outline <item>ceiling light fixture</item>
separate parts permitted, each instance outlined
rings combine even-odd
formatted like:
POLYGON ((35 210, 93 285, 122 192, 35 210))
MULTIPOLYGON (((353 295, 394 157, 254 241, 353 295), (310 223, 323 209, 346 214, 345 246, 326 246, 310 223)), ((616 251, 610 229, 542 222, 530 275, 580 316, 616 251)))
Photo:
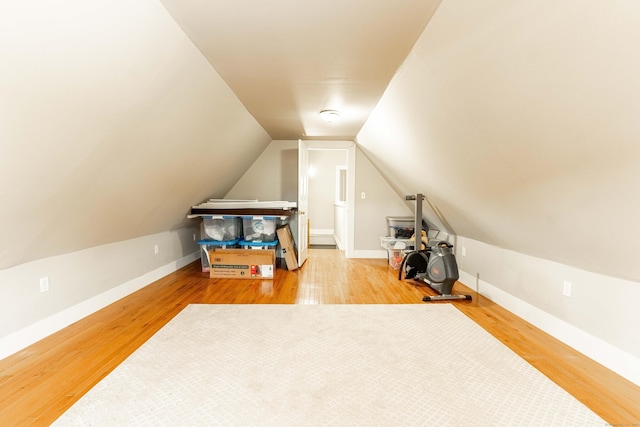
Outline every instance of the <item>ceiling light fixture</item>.
POLYGON ((335 110, 324 110, 319 112, 320 115, 326 122, 331 123, 337 121, 340 117, 340 112, 335 110))

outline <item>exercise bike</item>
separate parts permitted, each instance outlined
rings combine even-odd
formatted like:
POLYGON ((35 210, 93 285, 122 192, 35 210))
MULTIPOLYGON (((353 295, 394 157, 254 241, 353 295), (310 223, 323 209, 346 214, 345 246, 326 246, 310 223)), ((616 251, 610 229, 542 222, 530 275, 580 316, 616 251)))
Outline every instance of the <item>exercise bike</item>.
POLYGON ((416 250, 406 253, 400 266, 398 279, 402 281, 402 274, 405 273, 405 279, 410 279, 424 283, 439 294, 435 296, 424 296, 422 300, 426 302, 449 300, 472 300, 471 295, 461 294, 452 294, 452 287, 459 277, 459 272, 453 249, 453 245, 446 241, 440 241, 428 242, 424 249, 420 249, 422 245, 418 243, 422 228, 422 201, 424 197, 421 193, 414 196, 406 196, 406 200, 416 200, 415 241, 416 250))

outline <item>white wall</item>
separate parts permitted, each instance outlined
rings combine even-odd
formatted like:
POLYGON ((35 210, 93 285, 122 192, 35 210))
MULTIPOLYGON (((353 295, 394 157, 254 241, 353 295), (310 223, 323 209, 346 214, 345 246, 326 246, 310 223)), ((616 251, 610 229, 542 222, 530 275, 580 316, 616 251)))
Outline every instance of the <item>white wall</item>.
POLYGON ((198 250, 191 237, 198 224, 186 219, 190 207, 210 197, 223 197, 268 144, 271 139, 157 0, 56 0, 2 1, 0 8, 0 221, 0 336, 4 350, 62 325, 77 315, 136 288, 176 269, 198 250), (50 292, 39 294, 40 277, 50 277, 50 292), (152 253, 155 243, 160 245, 160 254, 152 253))
POLYGON ((387 257, 387 252, 380 245, 380 237, 388 235, 387 216, 414 216, 412 212, 403 200, 371 163, 358 147, 356 153, 356 185, 355 192, 356 196, 355 211, 355 246, 357 257, 387 257), (364 191, 365 199, 360 198, 364 191))
MULTIPOLYGON (((387 235, 386 216, 412 216, 412 212, 361 151, 356 149, 355 174, 355 198, 354 257, 387 257, 386 251, 381 248, 379 237, 387 235), (364 190, 367 199, 361 199, 360 195, 364 190)), ((273 141, 225 197, 230 198, 269 200, 297 200, 297 141, 273 141), (296 184, 296 189, 293 198, 282 199, 290 196, 291 192, 281 190, 294 180, 296 184), (295 171, 293 164, 295 158, 295 171)))
POLYGON ((157 0, 132 0, 4 1, 0 10, 0 152, 0 191, 3 207, 0 211, 0 268, 182 227, 189 207, 211 196, 222 197, 271 140, 157 0))
POLYGON ((165 232, 120 242, 93 247, 76 252, 33 261, 0 271, 0 322, 0 359, 10 354, 155 281, 198 258, 199 249, 193 238, 193 234, 198 232, 197 228, 183 228, 175 231, 165 232), (43 276, 49 279, 49 292, 40 293, 39 281, 43 276), (154 250, 158 245, 158 255, 154 250))
POLYGON ((456 257, 461 273, 461 282, 604 365, 640 385, 640 334, 636 333, 639 317, 637 308, 634 302, 640 300, 640 287, 638 283, 610 277, 489 245, 466 237, 457 237, 456 257), (570 296, 564 295, 564 281, 571 282, 570 296))
MULTIPOLYGON (((466 280, 479 280, 524 304, 514 304, 516 314, 526 317, 520 307, 531 307, 592 337, 634 358, 631 370, 638 371, 640 352, 636 332, 640 317, 636 305, 640 284, 640 268, 636 258, 640 250, 640 199, 632 197, 640 186, 640 128, 636 116, 640 108, 640 57, 630 54, 630 46, 640 45, 640 5, 635 1, 615 0, 610 2, 552 1, 527 2, 444 0, 357 137, 359 147, 399 194, 423 193, 460 244, 469 244, 463 266, 466 280), (563 281, 572 281, 577 294, 569 299, 561 295, 563 281)), ((608 366, 621 371, 621 364, 608 366)))
POLYGON ((264 201, 297 201, 298 141, 272 141, 229 191, 224 198, 237 199, 256 199, 264 201))
POLYGON ((309 165, 315 170, 315 174, 309 177, 309 216, 311 228, 311 233, 313 236, 315 230, 334 230, 334 203, 336 200, 336 166, 346 166, 346 150, 309 150, 309 165))
POLYGON ((338 249, 344 250, 346 246, 347 233, 348 221, 346 204, 342 203, 337 203, 333 205, 334 211, 334 230, 333 237, 338 249))
POLYGON ((512 3, 497 0, 479 3, 462 0, 450 0, 443 2, 358 136, 358 142, 376 166, 407 193, 424 192, 430 197, 458 234, 505 248, 612 276, 639 282, 640 272, 635 259, 640 250, 640 239, 626 239, 622 236, 640 234, 640 199, 630 197, 640 186, 640 132, 634 112, 640 109, 640 58, 629 54, 628 47, 640 43, 640 7, 633 1, 592 2, 587 5, 580 1, 512 3), (421 160, 419 168, 407 166, 407 157, 421 160))

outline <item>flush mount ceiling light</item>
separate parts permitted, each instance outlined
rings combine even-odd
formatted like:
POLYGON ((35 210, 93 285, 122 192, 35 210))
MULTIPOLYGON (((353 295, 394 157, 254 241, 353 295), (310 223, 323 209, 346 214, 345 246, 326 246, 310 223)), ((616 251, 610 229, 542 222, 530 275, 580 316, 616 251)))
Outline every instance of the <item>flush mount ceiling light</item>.
POLYGON ((339 120, 340 116, 340 112, 335 110, 324 110, 319 112, 320 115, 326 122, 331 123, 336 121, 339 120))

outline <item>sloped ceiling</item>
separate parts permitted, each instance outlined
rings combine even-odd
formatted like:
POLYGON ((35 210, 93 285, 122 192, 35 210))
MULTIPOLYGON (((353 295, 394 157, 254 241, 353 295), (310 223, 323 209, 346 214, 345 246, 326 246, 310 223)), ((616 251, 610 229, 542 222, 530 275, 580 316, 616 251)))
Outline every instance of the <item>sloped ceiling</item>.
POLYGON ((616 277, 640 281, 637 257, 640 252, 640 200, 637 196, 640 186, 640 58, 635 52, 640 43, 640 3, 632 1, 584 2, 576 0, 531 2, 444 0, 357 138, 361 147, 392 183, 404 194, 426 193, 455 233, 504 248, 616 277))
POLYGON ((247 108, 274 140, 296 140, 300 138, 353 140, 394 74, 426 26, 441 0, 348 0, 301 1, 297 0, 264 1, 260 0, 211 0, 201 1, 161 0, 162 3, 229 85, 247 108), (328 109, 338 110, 342 113, 340 121, 328 124, 320 118, 319 111, 328 109))
POLYGON ((454 233, 505 248, 616 277, 640 280, 636 257, 640 252, 640 199, 640 124, 640 58, 635 52, 640 43, 640 2, 629 0, 585 2, 580 0, 523 2, 458 0, 389 2, 213 1, 206 2, 75 0, 2 2, 0 15, 0 269, 31 260, 181 227, 188 207, 208 197, 223 197, 272 139, 307 137, 342 139, 356 135, 361 148, 400 194, 423 192, 454 233), (361 98, 350 121, 329 129, 309 116, 322 108, 349 108, 350 96, 361 98), (186 5, 204 8, 213 29, 184 23, 186 5), (293 53, 298 61, 280 63, 276 55, 293 53), (359 53, 388 55, 378 60, 361 59, 359 53), (379 103, 378 98, 404 59, 379 103))
POLYGON ((0 260, 0 269, 42 258, 182 227, 190 207, 209 197, 223 197, 271 140, 269 137, 157 0, 115 1, 106 0, 49 2, 44 1, 4 2, 0 6, 0 260))
POLYGON ((323 2, 237 0, 233 1, 109 0, 47 2, 43 0, 3 2, 0 6, 0 193, 0 269, 42 258, 185 226, 189 207, 209 197, 223 197, 273 139, 307 137, 352 140, 441 1, 408 0, 385 2, 327 0, 323 2), (319 110, 338 107, 343 113, 343 121, 329 125, 319 120, 319 110))

